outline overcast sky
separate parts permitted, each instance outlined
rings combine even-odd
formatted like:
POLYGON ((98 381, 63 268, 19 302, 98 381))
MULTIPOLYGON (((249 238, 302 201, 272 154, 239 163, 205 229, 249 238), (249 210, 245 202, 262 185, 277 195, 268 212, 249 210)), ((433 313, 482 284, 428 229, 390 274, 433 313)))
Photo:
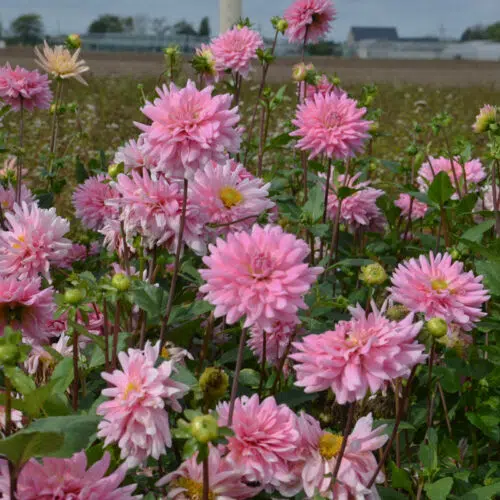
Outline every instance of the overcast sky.
MULTIPOLYGON (((400 36, 439 35, 441 25, 447 37, 458 37, 466 27, 476 24, 488 24, 500 19, 500 0, 337 0, 335 4, 338 12, 338 18, 329 37, 341 42, 345 39, 350 26, 397 26, 400 36)), ((146 14, 151 17, 166 17, 171 24, 181 19, 185 19, 197 26, 202 17, 209 16, 213 34, 218 30, 218 0, 0 0, 0 20, 6 28, 14 18, 23 13, 36 12, 42 15, 47 33, 57 34, 59 30, 63 32, 85 32, 90 22, 100 14, 109 13, 128 15, 146 14)), ((247 16, 266 34, 270 34, 269 19, 272 15, 280 15, 293 0, 243 0, 243 14, 247 16)))

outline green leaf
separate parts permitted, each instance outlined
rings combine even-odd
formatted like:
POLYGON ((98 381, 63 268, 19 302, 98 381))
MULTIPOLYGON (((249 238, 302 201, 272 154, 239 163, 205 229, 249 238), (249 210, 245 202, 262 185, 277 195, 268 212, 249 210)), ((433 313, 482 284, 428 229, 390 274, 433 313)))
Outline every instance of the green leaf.
POLYGON ((438 464, 437 450, 433 447, 425 443, 421 443, 418 455, 421 462, 424 468, 429 473, 433 472, 433 471, 437 470, 438 464))
POLYGON ((428 193, 429 199, 433 202, 442 207, 446 202, 450 200, 455 190, 453 187, 449 177, 447 173, 443 172, 439 172, 434 178, 429 188, 428 193))
POLYGON ((397 467, 395 463, 391 461, 391 479, 392 479, 391 483, 394 488, 402 488, 410 493, 412 490, 412 482, 409 473, 405 470, 397 467))
MULTIPOLYGON (((104 349, 99 344, 95 344, 90 360, 89 365, 90 368, 95 368, 100 366, 104 366, 105 360, 104 349)), ((118 352, 124 351, 127 348, 128 340, 131 334, 128 332, 120 332, 118 335, 118 352)), ((109 352, 111 356, 111 349, 112 341, 110 335, 108 338, 109 348, 109 352)))
POLYGON ((321 186, 317 185, 312 189, 310 190, 308 200, 305 204, 303 208, 303 212, 307 214, 314 222, 318 221, 322 217, 324 210, 324 198, 325 194, 321 186))
POLYGON ((186 460, 192 456, 198 449, 198 445, 197 441, 193 438, 191 438, 186 441, 183 448, 182 457, 185 461, 186 460))
POLYGON ((466 416, 470 423, 479 429, 485 434, 496 441, 500 441, 500 429, 498 425, 500 422, 500 417, 496 415, 488 414, 477 412, 467 412, 466 416))
POLYGON ((500 263, 496 262, 488 261, 477 261, 476 264, 476 269, 479 274, 483 275, 485 285, 491 293, 497 296, 500 296, 500 263))
POLYGON ((265 148, 266 151, 279 148, 289 143, 293 138, 287 133, 283 133, 273 138, 268 142, 268 143, 265 148))
POLYGON ((286 391, 279 393, 276 397, 276 401, 280 404, 285 404, 291 408, 295 408, 300 406, 307 402, 311 401, 315 399, 315 395, 306 393, 301 389, 297 388, 293 388, 286 391))
POLYGON ((239 379, 239 383, 245 386, 255 388, 259 386, 260 376, 258 372, 249 368, 245 368, 240 371, 239 379))
POLYGON ((379 486, 378 485, 377 490, 382 500, 408 500, 408 496, 398 492, 395 490, 391 488, 387 488, 379 486))
POLYGON ((461 500, 487 500, 491 499, 496 495, 500 493, 500 481, 498 482, 487 486, 476 488, 468 492, 468 493, 461 497, 461 500))
POLYGON ((176 381, 184 384, 190 387, 194 387, 198 382, 198 380, 186 366, 177 366, 177 372, 172 375, 172 379, 176 381))
POLYGON ((349 187, 347 186, 343 186, 338 189, 337 196, 339 200, 343 200, 343 199, 347 198, 357 192, 357 190, 349 187))
POLYGON ((90 443, 90 439, 97 431, 97 427, 101 417, 86 415, 72 415, 70 416, 48 417, 34 421, 28 428, 29 429, 46 433, 53 432, 58 432, 63 434, 64 438, 64 444, 56 449, 47 453, 46 456, 65 458, 71 457, 75 453, 86 448, 90 443))
POLYGON ((478 197, 477 193, 470 193, 465 196, 462 199, 459 203, 456 210, 458 216, 470 214, 473 210, 476 204, 478 197))
POLYGON ((484 233, 491 229, 495 224, 495 220, 488 220, 478 224, 464 232, 461 238, 466 240, 471 241, 478 243, 482 240, 484 233))
POLYGON ((70 385, 73 381, 74 376, 73 365, 73 358, 67 357, 60 361, 57 365, 51 377, 51 381, 55 381, 55 384, 53 388, 53 392, 58 393, 63 393, 70 385))
POLYGON ((429 483, 424 486, 424 489, 428 496, 430 500, 446 500, 447 496, 451 491, 453 484, 453 480, 451 477, 447 477, 430 484, 429 483))
POLYGON ((88 179, 89 175, 84 165, 79 158, 76 159, 75 168, 75 177, 78 184, 80 184, 84 183, 86 179, 88 179))
POLYGON ((146 312, 150 321, 155 322, 162 318, 165 313, 168 299, 168 293, 160 287, 157 287, 149 283, 142 281, 134 282, 134 287, 132 292, 134 303, 146 312))
POLYGON ((376 262, 370 259, 363 259, 359 258, 359 259, 352 258, 350 259, 345 259, 340 261, 334 266, 339 267, 359 267, 369 265, 374 263, 376 262))
POLYGON ((0 454, 4 455, 18 468, 25 464, 28 460, 34 457, 43 457, 58 450, 63 445, 64 437, 62 433, 58 432, 41 432, 33 431, 28 428, 0 441, 0 454))
POLYGON ((16 366, 12 367, 4 367, 4 373, 10 380, 14 388, 19 392, 24 395, 28 394, 36 389, 36 386, 33 380, 28 376, 19 368, 16 366))

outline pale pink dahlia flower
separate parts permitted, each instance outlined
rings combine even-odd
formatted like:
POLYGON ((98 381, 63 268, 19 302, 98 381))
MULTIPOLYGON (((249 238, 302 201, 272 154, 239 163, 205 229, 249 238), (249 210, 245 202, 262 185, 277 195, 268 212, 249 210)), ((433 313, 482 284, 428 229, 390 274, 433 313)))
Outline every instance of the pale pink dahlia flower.
POLYGON ((306 393, 317 392, 331 388, 339 404, 362 400, 370 389, 372 394, 384 388, 390 381, 400 377, 408 377, 413 367, 425 360, 424 347, 415 340, 422 326, 422 322, 413 323, 413 314, 398 322, 388 320, 383 314, 385 307, 380 311, 372 304, 373 312, 367 315, 364 309, 359 306, 350 309, 353 318, 348 321, 340 321, 334 330, 319 334, 305 336, 301 342, 293 343, 298 352, 290 356, 296 363, 295 368, 297 376, 296 386, 304 387, 306 393))
POLYGON ((399 197, 394 203, 397 207, 401 209, 401 215, 408 219, 411 215, 411 219, 414 220, 420 219, 424 217, 428 208, 427 204, 416 199, 411 197, 408 193, 402 193, 399 197))
POLYGON ((264 335, 265 337, 265 353, 266 361, 272 365, 277 365, 282 358, 291 340, 298 329, 299 320, 297 317, 287 322, 277 320, 273 323, 272 328, 269 332, 265 332, 260 326, 254 325, 250 330, 250 336, 247 344, 259 361, 262 362, 264 351, 264 335))
POLYGON ((85 245, 74 243, 72 245, 64 259, 58 261, 57 263, 58 267, 65 269, 71 269, 74 263, 84 261, 88 258, 95 255, 99 254, 100 246, 98 242, 94 242, 88 247, 85 245))
POLYGON ((155 367, 159 354, 159 342, 154 347, 148 341, 144 350, 132 349, 118 354, 122 370, 116 370, 111 374, 105 372, 101 375, 112 387, 103 390, 101 394, 112 399, 101 404, 97 409, 97 414, 104 417, 99 426, 98 437, 104 438, 105 446, 116 442, 121 450, 121 458, 126 460, 128 466, 133 467, 145 461, 150 455, 157 460, 172 444, 167 407, 171 407, 175 411, 182 411, 178 400, 188 391, 188 387, 171 379, 173 367, 172 362, 164 361, 155 367))
MULTIPOLYGON (((493 187, 490 183, 490 185, 484 187, 482 191, 482 196, 477 201, 473 211, 476 212, 489 211, 491 212, 495 210, 493 195, 493 187)), ((474 216, 474 220, 478 223, 483 221, 485 219, 479 214, 474 216)), ((497 204, 496 209, 500 211, 500 196, 497 200, 497 204)), ((497 184, 497 193, 500 193, 500 185, 497 184)))
MULTIPOLYGON (((27 359, 25 360, 24 365, 25 370, 31 375, 36 376, 37 379, 45 383, 48 379, 50 374, 57 363, 57 361, 48 350, 45 349, 43 345, 38 345, 32 345, 32 349, 27 359)), ((64 357, 71 357, 73 352, 72 345, 69 345, 71 341, 70 337, 64 333, 62 333, 57 342, 52 343, 50 347, 64 357)), ((48 332, 52 335, 52 332, 48 332)))
MULTIPOLYGON (((166 179, 162 174, 149 174, 147 170, 143 169, 141 174, 135 170, 128 176, 124 174, 119 175, 115 184, 115 188, 121 196, 112 202, 121 208, 121 216, 128 239, 133 238, 138 232, 144 239, 144 243, 147 247, 152 248, 157 245, 165 245, 170 252, 174 253, 177 246, 183 203, 183 190, 178 182, 166 179)), ((183 239, 187 245, 199 254, 203 254, 206 248, 203 238, 203 223, 197 206, 188 199, 183 239)))
MULTIPOLYGON (((313 98, 315 94, 320 94, 324 96, 330 93, 334 93, 339 97, 347 94, 344 90, 332 83, 330 81, 327 75, 323 74, 315 85, 308 84, 306 88, 306 98, 313 98)), ((301 85, 304 86, 304 84, 301 85)))
POLYGON ((450 324, 455 323, 465 330, 470 331, 476 322, 487 314, 481 310, 481 305, 489 300, 488 293, 481 282, 482 276, 475 277, 472 271, 464 272, 464 265, 461 261, 452 262, 452 257, 447 253, 434 255, 431 251, 428 257, 420 255, 418 260, 413 258, 399 265, 392 276, 391 298, 416 313, 424 313, 426 318, 440 317, 450 324))
POLYGON ((40 277, 32 278, 25 278, 19 282, 15 277, 0 278, 0 335, 2 335, 6 326, 20 330, 25 337, 34 343, 42 343, 51 336, 46 327, 53 314, 56 307, 53 301, 53 288, 51 287, 41 290, 41 281, 40 277))
POLYGON ((152 125, 137 124, 145 133, 145 153, 157 156, 159 161, 158 165, 167 175, 190 178, 196 170, 211 160, 223 161, 227 152, 236 153, 239 149, 241 138, 241 131, 237 127, 240 118, 237 108, 231 108, 232 96, 228 94, 212 96, 213 86, 207 86, 199 92, 194 82, 188 81, 186 87, 179 89, 173 84, 157 90, 159 97, 152 103, 147 102, 141 111, 152 120, 152 125))
MULTIPOLYGON (((473 191, 476 185, 485 179, 487 175, 479 159, 474 159, 464 163, 462 169, 462 165, 459 161, 459 157, 454 157, 453 166, 449 158, 441 157, 437 158, 429 157, 430 162, 423 163, 418 173, 417 181, 420 192, 426 192, 437 174, 443 170, 449 176, 452 186, 457 190, 457 184, 455 180, 455 174, 458 181, 458 189, 462 193, 464 193, 466 181, 468 191, 473 191)), ((458 191, 453 195, 453 199, 458 199, 458 191)))
POLYGON ((369 181, 357 183, 360 174, 356 174, 349 179, 347 183, 344 182, 344 175, 339 175, 336 182, 332 178, 332 187, 328 198, 327 213, 330 218, 334 220, 340 203, 335 191, 345 184, 346 186, 357 190, 356 192, 342 200, 341 209, 341 221, 354 229, 363 227, 369 230, 378 230, 380 225, 382 227, 385 220, 381 211, 376 202, 379 198, 385 194, 383 190, 372 188, 369 181))
POLYGON ((144 150, 145 134, 140 134, 137 140, 131 139, 123 146, 119 147, 112 162, 116 164, 123 163, 124 165, 124 170, 126 173, 132 170, 138 170, 142 171, 142 168, 146 168, 153 171, 157 166, 155 158, 152 156, 145 154, 144 150))
POLYGON ((190 184, 190 201, 199 208, 200 216, 206 224, 227 224, 234 221, 232 224, 214 228, 215 233, 219 235, 231 232, 247 230, 255 223, 258 217, 265 211, 273 208, 275 204, 268 197, 270 184, 263 184, 261 180, 256 178, 249 179, 240 171, 243 167, 233 168, 231 161, 227 161, 223 164, 207 163, 204 168, 197 171, 193 180, 190 184))
POLYGON ((52 93, 50 89, 50 83, 47 76, 39 73, 38 70, 30 71, 18 66, 14 70, 8 62, 6 65, 0 68, 0 100, 11 106, 15 110, 20 110, 22 104, 24 109, 31 111, 35 109, 49 109, 52 98, 52 93))
POLYGON ((311 268, 303 261, 309 253, 308 245, 291 234, 285 233, 281 227, 269 225, 263 228, 255 224, 250 232, 229 233, 226 241, 218 238, 215 245, 208 246, 211 254, 202 259, 208 268, 199 271, 206 284, 199 288, 207 301, 216 306, 215 317, 226 316, 227 324, 233 324, 246 314, 245 327, 257 325, 270 332, 276 320, 287 321, 295 318, 299 309, 307 309, 303 298, 322 271, 320 267, 311 268))
MULTIPOLYGON (((85 452, 81 451, 67 459, 57 458, 44 458, 42 462, 32 459, 24 466, 18 478, 17 489, 17 498, 25 500, 49 500, 60 499, 83 500, 130 500, 141 497, 132 495, 137 485, 120 486, 125 477, 127 469, 125 466, 121 466, 108 476, 105 475, 110 465, 110 456, 107 451, 102 458, 87 470, 87 460, 85 452)), ((1 495, 5 495, 4 490, 1 495)))
POLYGON ((350 98, 344 93, 331 92, 325 95, 318 93, 298 106, 296 118, 291 122, 298 128, 289 135, 301 138, 295 146, 304 151, 309 151, 309 158, 312 159, 322 154, 334 159, 346 159, 354 156, 363 150, 365 142, 370 138, 369 130, 372 122, 363 119, 366 113, 366 108, 358 108, 356 100, 350 98))
MULTIPOLYGON (((263 487, 276 486, 291 479, 288 462, 298 460, 297 451, 300 436, 296 428, 296 416, 290 408, 284 404, 278 405, 273 397, 269 397, 260 402, 257 393, 250 398, 245 396, 236 399, 235 403, 232 428, 234 435, 228 438, 226 459, 236 470, 240 470, 246 482, 258 482, 263 487)), ((226 426, 228 420, 229 404, 225 402, 217 405, 216 410, 219 417, 219 425, 226 426)))
POLYGON ((263 39, 259 33, 245 26, 240 28, 236 26, 220 35, 212 41, 210 48, 215 59, 215 65, 216 71, 221 72, 228 70, 238 73, 244 77, 247 77, 250 70, 250 65, 252 60, 257 58, 256 50, 264 47, 263 39))
POLYGON ((13 212, 8 212, 5 216, 8 226, 8 230, 0 231, 0 276, 16 276, 20 279, 35 277, 40 273, 50 281, 50 265, 56 263, 65 257, 71 247, 71 242, 63 236, 69 231, 70 225, 66 219, 57 216, 55 208, 43 209, 34 204, 28 205, 22 202, 22 206, 15 205, 13 212))
POLYGON ((82 184, 77 187, 73 194, 73 205, 75 209, 76 217, 80 219, 85 227, 92 230, 98 230, 102 229, 106 222, 110 219, 116 218, 118 214, 117 208, 108 203, 119 195, 109 181, 109 177, 100 173, 97 176, 90 177, 82 184))
POLYGON ((498 110, 496 106, 486 104, 481 108, 479 113, 476 117, 475 123, 473 124, 472 128, 475 133, 482 133, 486 132, 490 130, 490 126, 496 124, 497 120, 498 110))
MULTIPOLYGON (((221 456, 221 452, 210 444, 208 461, 209 473, 209 500, 241 500, 252 498, 256 492, 256 488, 251 488, 242 482, 242 473, 230 463, 226 458, 221 456)), ((157 482, 157 486, 169 485, 167 499, 180 500, 201 499, 203 491, 203 465, 197 462, 197 453, 187 460, 175 471, 166 475, 157 482)))
POLYGON ((331 0, 297 0, 284 12, 284 17, 288 23, 288 27, 286 34, 290 42, 305 43, 315 43, 322 37, 327 34, 330 29, 330 24, 335 18, 336 11, 331 0))
MULTIPOLYGON (((304 491, 308 498, 313 498, 315 493, 319 493, 323 498, 339 500, 358 499, 369 499, 374 500, 379 498, 375 484, 369 490, 367 486, 377 467, 377 461, 372 452, 383 446, 389 437, 384 434, 385 424, 373 430, 373 420, 371 414, 358 420, 352 432, 348 437, 345 452, 342 459, 336 483, 332 484, 332 477, 343 440, 343 436, 322 431, 318 422, 311 416, 303 414, 299 417, 299 428, 304 444, 301 455, 303 462, 303 467, 301 475, 304 491)), ((384 475, 381 471, 376 478, 377 483, 384 482, 384 475)))
MULTIPOLYGON (((9 185, 5 187, 0 184, 0 207, 3 213, 3 214, 14 209, 15 199, 16 195, 14 186, 9 185)), ((31 191, 23 184, 21 187, 21 203, 31 204, 35 203, 35 199, 31 191)))

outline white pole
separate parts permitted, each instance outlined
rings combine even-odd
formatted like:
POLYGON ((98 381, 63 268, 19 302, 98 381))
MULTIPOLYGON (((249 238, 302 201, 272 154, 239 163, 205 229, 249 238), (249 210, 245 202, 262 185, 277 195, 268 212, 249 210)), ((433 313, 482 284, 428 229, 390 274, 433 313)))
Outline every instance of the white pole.
POLYGON ((219 0, 220 10, 220 21, 219 32, 222 33, 226 31, 232 27, 242 16, 242 0, 219 0))

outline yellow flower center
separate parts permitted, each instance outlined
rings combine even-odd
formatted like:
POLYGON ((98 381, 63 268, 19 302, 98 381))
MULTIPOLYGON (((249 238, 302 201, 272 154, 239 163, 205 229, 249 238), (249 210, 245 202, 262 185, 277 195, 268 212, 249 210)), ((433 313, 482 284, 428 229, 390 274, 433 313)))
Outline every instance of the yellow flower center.
POLYGON ((169 358, 170 360, 170 354, 168 349, 164 346, 161 350, 161 357, 168 360, 169 358))
MULTIPOLYGON (((188 497, 191 500, 202 500, 203 496, 203 484, 195 481, 189 478, 182 477, 177 479, 173 482, 172 487, 181 488, 185 489, 184 495, 188 497)), ((215 496, 210 490, 208 496, 209 500, 215 500, 215 496)))
POLYGON ((2 201, 1 203, 3 207, 4 208, 8 208, 9 206, 9 202, 6 200, 2 201))
POLYGON ((319 444, 319 451, 322 457, 328 460, 333 458, 338 455, 342 447, 343 437, 339 435, 330 433, 325 433, 320 437, 319 444))
POLYGON ((23 243, 25 242, 25 238, 24 235, 20 235, 19 237, 18 235, 18 240, 20 243, 15 243, 11 246, 16 249, 20 249, 21 247, 20 242, 21 243, 23 243))
POLYGON ((447 289, 448 288, 448 284, 445 280, 439 279, 435 279, 431 281, 431 286, 433 290, 438 291, 443 291, 447 289))
POLYGON ((130 392, 135 391, 139 391, 139 385, 134 382, 129 382, 127 385, 123 394, 123 399, 126 399, 130 393, 130 392))
POLYGON ((243 196, 239 191, 232 187, 228 186, 222 188, 219 194, 220 198, 223 203, 225 207, 229 209, 236 205, 240 204, 243 200, 243 196))

